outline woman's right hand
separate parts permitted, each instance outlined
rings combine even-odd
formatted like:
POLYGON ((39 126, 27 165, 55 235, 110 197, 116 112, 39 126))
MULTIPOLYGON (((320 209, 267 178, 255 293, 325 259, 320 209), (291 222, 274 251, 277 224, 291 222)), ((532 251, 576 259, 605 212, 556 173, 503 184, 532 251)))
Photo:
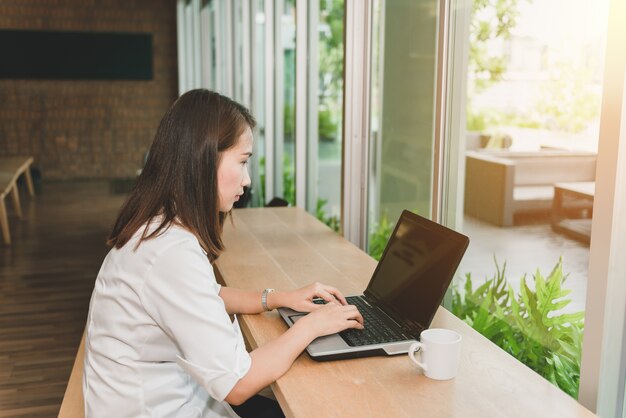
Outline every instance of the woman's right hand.
POLYGON ((298 319, 293 326, 275 339, 257 348, 250 353, 252 361, 250 369, 235 385, 225 399, 228 403, 240 404, 282 376, 289 368, 311 341, 318 337, 339 332, 349 328, 363 329, 363 318, 355 306, 351 305, 343 305, 339 302, 333 301, 298 319))
POLYGON ((311 330, 316 337, 334 334, 349 328, 360 329, 364 329, 363 325, 364 321, 362 316, 358 310, 354 305, 342 305, 336 302, 329 302, 322 307, 308 314, 296 322, 296 325, 304 326, 311 330))

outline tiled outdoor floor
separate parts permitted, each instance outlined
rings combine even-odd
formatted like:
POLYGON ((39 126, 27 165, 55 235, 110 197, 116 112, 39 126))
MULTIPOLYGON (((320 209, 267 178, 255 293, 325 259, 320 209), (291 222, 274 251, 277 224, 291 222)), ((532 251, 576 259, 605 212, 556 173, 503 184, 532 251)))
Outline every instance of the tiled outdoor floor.
POLYGON ((519 289, 520 278, 526 273, 529 280, 538 267, 544 277, 550 273, 560 257, 563 257, 563 272, 568 275, 565 286, 573 292, 569 295, 573 301, 565 310, 569 312, 584 310, 586 293, 589 256, 589 249, 587 245, 553 232, 548 223, 502 228, 465 216, 462 232, 470 237, 470 245, 458 271, 455 281, 470 271, 474 283, 483 281, 485 277, 492 277, 495 273, 494 254, 501 266, 506 260, 506 276, 514 288, 519 289))

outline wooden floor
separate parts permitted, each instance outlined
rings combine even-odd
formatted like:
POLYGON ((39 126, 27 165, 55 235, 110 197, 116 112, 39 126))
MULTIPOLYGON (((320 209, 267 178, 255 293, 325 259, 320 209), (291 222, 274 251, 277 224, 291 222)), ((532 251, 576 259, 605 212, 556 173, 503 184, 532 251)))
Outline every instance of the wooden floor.
POLYGON ((58 412, 84 326, 90 297, 96 275, 107 251, 105 240, 125 195, 111 193, 109 182, 84 182, 67 182, 43 183, 36 197, 32 199, 22 190, 23 219, 9 217, 13 242, 11 246, 0 246, 0 417, 56 417, 58 412))

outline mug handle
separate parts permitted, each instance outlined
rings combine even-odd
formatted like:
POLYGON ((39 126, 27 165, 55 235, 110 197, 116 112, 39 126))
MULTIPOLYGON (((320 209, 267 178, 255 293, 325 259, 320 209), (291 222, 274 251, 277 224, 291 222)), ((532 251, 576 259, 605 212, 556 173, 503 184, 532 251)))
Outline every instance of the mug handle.
POLYGON ((425 345, 420 342, 415 342, 410 346, 409 351, 409 357, 411 360, 413 362, 425 372, 427 371, 427 366, 423 363, 416 360, 415 355, 416 351, 420 351, 421 352, 425 351, 425 345))

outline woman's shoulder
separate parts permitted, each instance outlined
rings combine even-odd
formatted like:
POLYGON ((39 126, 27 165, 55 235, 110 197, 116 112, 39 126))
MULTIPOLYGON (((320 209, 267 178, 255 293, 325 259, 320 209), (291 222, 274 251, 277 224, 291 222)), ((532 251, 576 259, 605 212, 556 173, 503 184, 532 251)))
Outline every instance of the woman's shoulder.
POLYGON ((169 289, 173 292, 179 292, 184 288, 198 286, 206 286, 207 279, 215 282, 213 267, 194 234, 182 227, 175 225, 171 225, 159 235, 142 243, 144 250, 149 261, 149 267, 146 271, 146 277, 150 277, 149 288, 169 289))
MULTIPOLYGON (((142 241, 142 246, 145 242, 147 244, 152 244, 156 247, 166 250, 168 249, 173 250, 184 248, 189 249, 193 249, 201 251, 202 249, 195 235, 181 225, 172 222, 169 225, 165 226, 153 236, 142 241)), ((148 225, 148 235, 156 230, 157 227, 148 225)))
POLYGON ((173 222, 161 226, 161 221, 153 220, 145 224, 137 230, 131 239, 121 250, 135 256, 144 256, 153 260, 153 262, 160 257, 166 256, 169 254, 179 255, 183 253, 188 253, 201 255, 205 254, 195 235, 185 228, 180 225, 173 222))

